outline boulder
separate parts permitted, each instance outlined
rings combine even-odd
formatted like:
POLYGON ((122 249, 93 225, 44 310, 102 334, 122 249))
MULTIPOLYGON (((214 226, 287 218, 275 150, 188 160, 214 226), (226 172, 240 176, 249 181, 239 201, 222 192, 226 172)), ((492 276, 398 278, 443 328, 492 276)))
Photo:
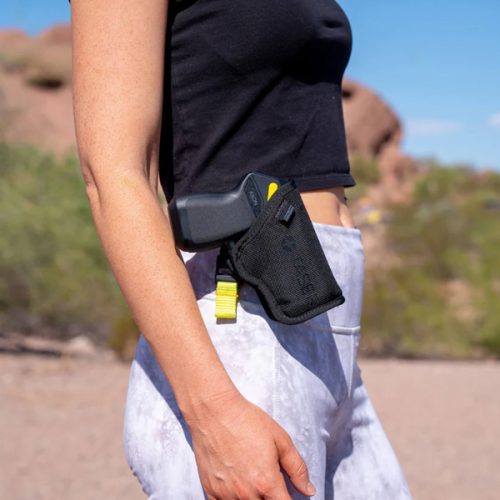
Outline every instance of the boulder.
POLYGON ((38 36, 38 40, 44 44, 53 45, 63 45, 67 47, 70 47, 72 39, 71 38, 71 26, 67 24, 58 24, 51 27, 44 31, 38 36))
POLYGON ((399 118, 384 100, 371 89, 355 81, 344 79, 342 85, 343 107, 348 149, 353 152, 357 152, 369 157, 375 157, 379 156, 384 147, 391 144, 399 145, 402 137, 402 130, 399 118))
POLYGON ((403 130, 400 119, 387 103, 374 91, 358 82, 344 78, 342 85, 343 106, 348 148, 350 156, 354 153, 377 160, 380 171, 379 181, 372 191, 374 201, 382 204, 387 201, 394 202, 403 202, 409 198, 414 178, 419 171, 417 162, 410 156, 402 152, 400 147, 403 134, 403 130))

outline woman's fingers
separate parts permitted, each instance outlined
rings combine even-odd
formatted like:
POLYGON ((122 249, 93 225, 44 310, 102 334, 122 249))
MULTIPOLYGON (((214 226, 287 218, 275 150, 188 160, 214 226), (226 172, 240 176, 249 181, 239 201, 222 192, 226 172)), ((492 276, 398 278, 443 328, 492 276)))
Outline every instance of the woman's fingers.
POLYGON ((291 496, 289 495, 283 474, 279 471, 279 477, 275 484, 274 484, 273 488, 266 492, 262 498, 266 500, 292 500, 291 496))
POLYGON ((309 496, 314 495, 316 491, 314 486, 310 481, 307 467, 303 459, 297 450, 289 435, 281 427, 281 431, 276 438, 276 443, 279 455, 279 460, 282 467, 289 476, 294 486, 303 494, 309 496))
POLYGON ((303 494, 309 496, 315 493, 306 489, 309 480, 306 466, 288 435, 281 426, 260 407, 240 396, 226 398, 205 406, 205 412, 196 412, 197 418, 187 417, 193 443, 193 447, 202 485, 206 494, 217 500, 233 498, 280 500, 291 500, 284 474, 288 474, 296 488, 303 494))

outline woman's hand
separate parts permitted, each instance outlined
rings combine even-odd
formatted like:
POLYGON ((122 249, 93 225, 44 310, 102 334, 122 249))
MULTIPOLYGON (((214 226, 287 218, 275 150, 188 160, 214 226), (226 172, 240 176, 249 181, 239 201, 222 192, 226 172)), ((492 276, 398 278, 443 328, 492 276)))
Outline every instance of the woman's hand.
POLYGON ((191 433, 194 452, 202 485, 210 500, 253 499, 291 500, 280 467, 288 474, 295 487, 304 495, 311 496, 315 493, 313 485, 308 489, 309 478, 307 467, 286 431, 263 410, 243 397, 240 393, 233 391, 214 400, 198 405, 195 416, 184 417, 191 433))

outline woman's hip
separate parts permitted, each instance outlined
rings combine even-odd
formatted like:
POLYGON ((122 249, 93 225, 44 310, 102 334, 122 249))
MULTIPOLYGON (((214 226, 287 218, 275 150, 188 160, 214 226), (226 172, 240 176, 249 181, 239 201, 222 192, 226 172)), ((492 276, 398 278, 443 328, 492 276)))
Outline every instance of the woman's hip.
MULTIPOLYGON (((334 409, 350 396, 359 340, 364 266, 363 246, 359 229, 324 224, 313 222, 315 229, 333 273, 344 293, 345 300, 343 304, 298 324, 284 324, 271 319, 267 314, 256 292, 251 286, 244 284, 240 287, 235 319, 218 319, 215 315, 214 273, 218 249, 191 254, 183 252, 187 267, 195 292, 200 312, 218 355, 233 381, 243 395, 275 417, 292 405, 312 408, 315 412, 319 406, 324 405, 327 411, 334 409)), ((161 371, 145 338, 140 339, 134 362, 154 382, 148 386, 163 394, 175 413, 180 417, 171 389, 166 382, 161 371)))

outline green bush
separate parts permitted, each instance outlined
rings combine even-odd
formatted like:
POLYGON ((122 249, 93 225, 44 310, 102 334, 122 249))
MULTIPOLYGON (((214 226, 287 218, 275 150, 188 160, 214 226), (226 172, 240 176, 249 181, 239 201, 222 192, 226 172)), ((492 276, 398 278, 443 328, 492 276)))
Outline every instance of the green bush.
POLYGON ((350 155, 349 159, 352 173, 356 181, 356 186, 348 189, 346 193, 349 199, 353 201, 363 197, 367 192, 369 186, 378 182, 380 177, 379 165, 376 159, 367 157, 359 153, 355 152, 350 155))
POLYGON ((0 225, 1 229, 0 244, 0 328, 17 330, 27 333, 46 334, 63 338, 83 332, 102 344, 111 333, 114 318, 123 316, 124 299, 112 274, 96 231, 77 160, 73 155, 61 160, 47 154, 43 154, 31 147, 0 144, 0 225))
POLYGON ((367 279, 364 314, 365 344, 366 351, 377 354, 448 356, 472 356, 488 353, 500 356, 500 309, 498 305, 500 290, 500 232, 498 203, 500 199, 500 173, 480 174, 468 166, 444 167, 434 164, 416 186, 412 201, 407 206, 395 205, 388 207, 387 245, 397 255, 402 263, 384 272, 375 270, 367 279), (462 297, 458 305, 447 293, 449 283, 459 283, 462 297))
POLYGON ((353 174, 359 183, 372 184, 378 182, 380 175, 379 166, 376 159, 367 157, 359 153, 355 152, 350 155, 350 163, 353 174))

